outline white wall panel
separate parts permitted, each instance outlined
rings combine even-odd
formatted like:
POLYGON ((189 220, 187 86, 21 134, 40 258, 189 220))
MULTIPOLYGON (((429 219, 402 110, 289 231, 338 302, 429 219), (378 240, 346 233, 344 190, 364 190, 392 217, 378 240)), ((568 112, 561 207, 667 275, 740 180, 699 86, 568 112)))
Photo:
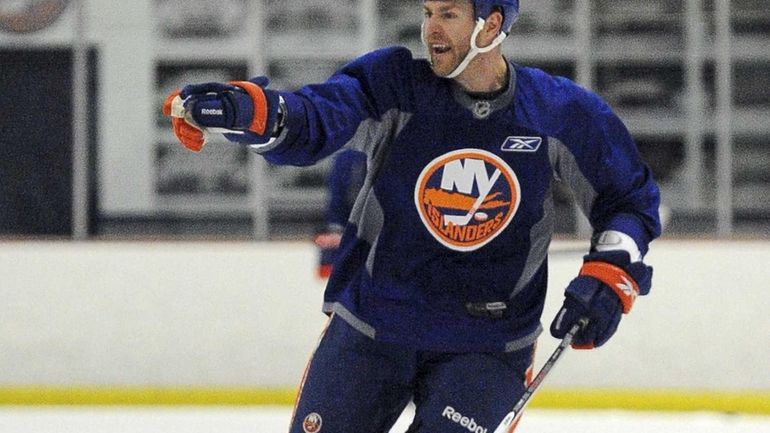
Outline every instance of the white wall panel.
MULTIPOLYGON (((89 243, 9 242, 0 246, 0 385, 222 385, 295 386, 326 319, 320 311, 323 284, 315 278, 316 252, 311 243, 145 242, 93 242, 89 243)), ((768 285, 770 281, 770 242, 655 241, 647 261, 656 268, 652 295, 638 300, 631 314, 623 319, 617 335, 602 349, 569 353, 549 379, 550 385, 569 386, 736 390, 770 390, 770 325, 768 285)), ((543 322, 546 328, 561 303, 563 287, 580 268, 580 252, 554 253, 551 260, 551 286, 543 322)), ((539 354, 542 359, 556 344, 547 333, 540 339, 539 354)), ((556 250, 583 245, 556 243, 556 250)))

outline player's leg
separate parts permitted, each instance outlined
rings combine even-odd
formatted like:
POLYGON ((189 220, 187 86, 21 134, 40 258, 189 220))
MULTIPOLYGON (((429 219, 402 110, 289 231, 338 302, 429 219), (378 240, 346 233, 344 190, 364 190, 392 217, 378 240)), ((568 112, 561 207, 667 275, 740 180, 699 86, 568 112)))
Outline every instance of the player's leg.
POLYGON ((387 433, 411 398, 410 381, 414 375, 415 352, 377 342, 352 328, 341 318, 334 316, 329 324, 309 365, 303 381, 291 425, 290 433, 311 433, 322 432, 345 433, 387 433))
POLYGON ((534 346, 516 352, 504 353, 434 354, 425 356, 420 365, 421 373, 418 378, 418 387, 415 393, 416 414, 414 422, 407 433, 429 433, 440 432, 447 433, 492 432, 525 391, 528 371, 532 367, 534 346))

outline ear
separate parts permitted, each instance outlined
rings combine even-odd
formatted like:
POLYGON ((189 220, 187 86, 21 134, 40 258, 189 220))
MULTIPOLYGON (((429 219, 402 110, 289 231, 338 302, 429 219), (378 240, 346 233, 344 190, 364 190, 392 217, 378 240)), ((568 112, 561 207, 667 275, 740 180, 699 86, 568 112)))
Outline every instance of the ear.
POLYGON ((503 17, 501 12, 495 9, 488 17, 485 21, 484 29, 483 29, 482 33, 485 44, 488 42, 489 44, 493 40, 499 35, 502 30, 503 17))

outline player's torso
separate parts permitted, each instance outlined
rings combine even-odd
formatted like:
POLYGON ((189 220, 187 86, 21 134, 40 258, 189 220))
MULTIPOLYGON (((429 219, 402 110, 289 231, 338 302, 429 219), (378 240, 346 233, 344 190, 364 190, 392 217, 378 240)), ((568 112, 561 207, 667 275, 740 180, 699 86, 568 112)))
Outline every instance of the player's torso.
POLYGON ((418 102, 411 118, 391 143, 377 175, 374 186, 384 220, 377 247, 373 278, 386 286, 390 295, 407 297, 416 290, 422 293, 436 291, 444 295, 487 300, 507 297, 518 280, 535 237, 551 235, 550 227, 537 227, 544 222, 544 203, 549 197, 552 172, 548 156, 547 137, 518 125, 509 105, 489 113, 481 103, 476 114, 454 98, 448 88, 418 102))

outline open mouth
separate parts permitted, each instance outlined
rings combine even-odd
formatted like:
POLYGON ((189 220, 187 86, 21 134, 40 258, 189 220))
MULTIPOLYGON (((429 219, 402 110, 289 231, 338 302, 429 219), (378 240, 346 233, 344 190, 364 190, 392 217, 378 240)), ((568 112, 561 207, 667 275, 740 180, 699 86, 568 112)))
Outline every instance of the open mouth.
POLYGON ((443 54, 449 52, 451 48, 449 46, 442 44, 431 44, 430 46, 430 50, 432 54, 437 55, 443 54))

